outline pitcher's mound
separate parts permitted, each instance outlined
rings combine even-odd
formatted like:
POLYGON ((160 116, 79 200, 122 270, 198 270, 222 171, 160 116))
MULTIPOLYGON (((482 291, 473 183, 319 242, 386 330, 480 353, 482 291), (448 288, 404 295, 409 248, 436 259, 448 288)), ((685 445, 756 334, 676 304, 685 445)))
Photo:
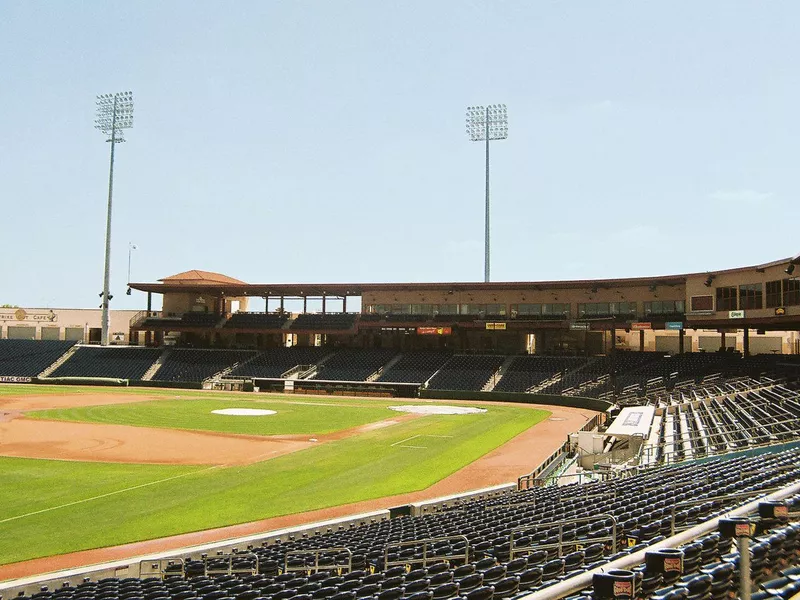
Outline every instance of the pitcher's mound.
POLYGON ((229 408, 225 409, 219 409, 210 411, 214 414, 233 416, 264 416, 277 414, 276 411, 264 409, 238 408, 229 408))
POLYGON ((486 409, 460 406, 438 405, 402 405, 400 406, 389 406, 391 410, 416 414, 431 415, 458 415, 484 413, 487 412, 486 409))

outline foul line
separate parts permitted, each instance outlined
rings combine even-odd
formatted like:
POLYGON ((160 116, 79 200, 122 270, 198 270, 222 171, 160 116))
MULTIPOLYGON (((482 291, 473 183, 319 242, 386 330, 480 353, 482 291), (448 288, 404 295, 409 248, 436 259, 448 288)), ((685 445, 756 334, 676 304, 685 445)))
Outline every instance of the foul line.
POLYGON ((71 502, 7 518, 0 520, 0 524, 19 519, 63 508, 80 504, 110 496, 150 486, 188 476, 209 471, 227 465, 216 465, 211 467, 197 471, 187 473, 126 488, 84 499, 71 502))
POLYGON ((408 448, 423 449, 427 449, 427 447, 421 446, 405 445, 404 443, 420 437, 439 438, 452 438, 455 436, 439 435, 434 435, 418 434, 402 440, 401 440, 390 445, 390 447, 398 446, 408 448))

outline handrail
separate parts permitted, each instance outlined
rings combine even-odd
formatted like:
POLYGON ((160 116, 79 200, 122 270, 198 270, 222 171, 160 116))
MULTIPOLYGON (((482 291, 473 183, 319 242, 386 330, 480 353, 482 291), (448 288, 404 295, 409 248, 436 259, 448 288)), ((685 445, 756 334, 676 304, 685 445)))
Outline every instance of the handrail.
POLYGON ((179 575, 185 578, 185 564, 183 559, 179 558, 164 559, 142 560, 139 564, 139 578, 153 577, 157 577, 164 579, 169 576, 179 575))
POLYGON ((390 566, 403 565, 420 565, 425 568, 430 564, 436 562, 448 562, 451 560, 463 560, 466 565, 469 561, 469 554, 470 544, 468 538, 463 535, 458 535, 454 536, 450 536, 427 538, 387 544, 384 550, 384 569, 388 569, 390 566), (448 542, 455 540, 461 541, 465 544, 463 553, 454 553, 443 555, 428 555, 428 551, 431 544, 442 542, 448 542), (389 561, 389 550, 391 549, 414 546, 418 547, 422 545, 422 556, 418 558, 416 557, 405 558, 393 561, 389 561))
POLYGON ((295 550, 286 552, 284 559, 284 572, 294 572, 301 571, 310 574, 318 572, 322 569, 328 571, 333 570, 340 574, 352 571, 352 552, 349 548, 343 547, 328 547, 308 550, 295 550), (313 557, 313 565, 308 565, 306 560, 303 565, 289 565, 290 557, 302 557, 300 556, 313 557), (333 562, 329 564, 320 564, 320 558, 322 554, 333 554, 333 562), (337 562, 337 557, 344 555, 347 557, 347 561, 343 563, 337 562))
POLYGON ((253 553, 232 553, 228 554, 203 557, 204 575, 223 575, 246 574, 257 574, 258 570, 259 560, 257 555, 253 553), (248 566, 245 568, 234 566, 234 559, 248 560, 248 566))
POLYGON ((591 585, 594 574, 605 573, 615 569, 626 569, 642 563, 645 558, 645 553, 664 548, 673 548, 698 538, 716 529, 720 519, 746 515, 756 510, 759 502, 766 500, 780 500, 800 492, 800 481, 762 498, 760 498, 734 509, 728 513, 717 517, 641 550, 622 557, 611 562, 559 582, 546 588, 521 597, 520 600, 556 600, 570 596, 591 585))
POLYGON ((603 513, 594 515, 565 520, 534 524, 513 530, 510 535, 510 559, 514 559, 516 555, 523 553, 527 554, 534 550, 558 548, 558 556, 563 556, 564 547, 571 547, 581 542, 589 541, 593 543, 610 541, 612 545, 612 554, 617 551, 617 520, 613 515, 603 513), (599 520, 610 521, 612 532, 610 536, 601 536, 589 538, 576 538, 565 542, 563 538, 564 526, 570 524, 595 522, 599 520), (518 546, 515 541, 519 536, 542 530, 552 529, 558 527, 558 542, 549 544, 533 543, 523 546, 518 546))

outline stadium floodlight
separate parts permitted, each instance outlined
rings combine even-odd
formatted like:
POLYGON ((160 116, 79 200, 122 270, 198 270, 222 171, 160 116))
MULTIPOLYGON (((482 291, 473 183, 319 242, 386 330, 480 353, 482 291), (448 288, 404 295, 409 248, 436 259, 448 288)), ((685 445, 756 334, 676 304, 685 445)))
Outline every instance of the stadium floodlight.
POLYGON ((493 140, 500 140, 508 138, 508 121, 506 104, 495 104, 487 106, 471 106, 466 109, 466 131, 470 141, 485 141, 485 159, 486 163, 485 190, 485 251, 484 282, 490 282, 490 191, 489 142, 493 140))
POLYGON ((113 181, 115 145, 124 141, 123 130, 133 126, 133 95, 131 91, 99 95, 96 99, 96 112, 95 127, 108 137, 107 142, 111 143, 105 246, 104 273, 104 282, 102 296, 102 304, 101 345, 106 346, 109 342, 109 303, 111 296, 109 292, 110 280, 110 260, 113 181))

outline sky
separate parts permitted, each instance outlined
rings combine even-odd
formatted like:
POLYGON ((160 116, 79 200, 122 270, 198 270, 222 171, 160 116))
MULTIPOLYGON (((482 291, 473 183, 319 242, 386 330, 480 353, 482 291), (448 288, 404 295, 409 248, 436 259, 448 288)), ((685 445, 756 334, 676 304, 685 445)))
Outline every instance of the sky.
POLYGON ((799 253, 800 186, 797 163, 800 134, 799 4, 796 0, 548 1, 249 1, 167 0, 160 2, 2 0, 0 16, 0 302, 30 307, 95 307, 101 292, 110 145, 93 126, 96 95, 131 90, 135 101, 134 126, 116 148, 112 243, 111 308, 145 308, 144 294, 125 295, 130 244, 131 280, 148 282, 190 269, 214 270, 251 283, 481 281, 483 277, 484 147, 465 136, 465 107, 503 102, 508 107, 509 136, 491 147, 492 281, 525 281, 642 276, 708 271, 763 263, 799 253))

